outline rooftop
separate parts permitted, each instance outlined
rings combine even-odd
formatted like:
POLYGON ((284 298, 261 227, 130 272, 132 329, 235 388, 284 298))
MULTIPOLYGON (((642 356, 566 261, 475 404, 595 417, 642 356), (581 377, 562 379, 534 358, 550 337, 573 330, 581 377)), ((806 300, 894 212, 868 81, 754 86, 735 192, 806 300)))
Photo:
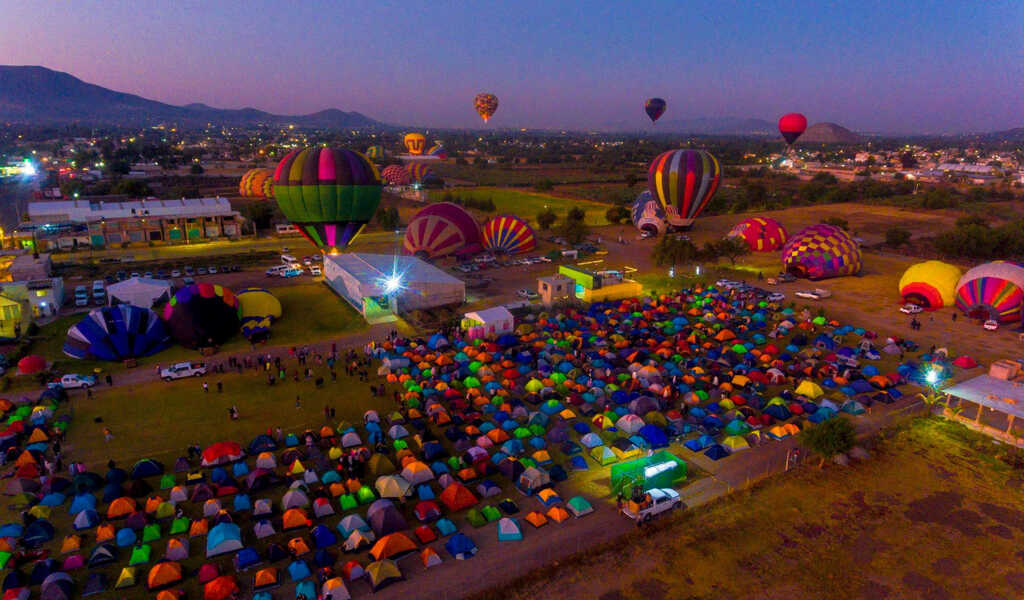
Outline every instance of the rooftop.
POLYGON ((375 254, 363 253, 346 253, 325 256, 325 260, 331 261, 346 271, 362 285, 379 285, 393 274, 400 274, 404 286, 409 287, 416 283, 439 283, 462 284, 461 280, 418 258, 406 255, 375 254))
POLYGON ((963 400, 981 405, 1005 414, 1024 419, 1024 383, 1010 381, 993 377, 986 374, 943 388, 942 392, 963 400))
POLYGON ((65 219, 82 222, 95 221, 102 219, 131 218, 143 216, 164 217, 203 216, 215 216, 235 214, 229 201, 222 197, 165 200, 150 198, 140 200, 116 201, 90 200, 86 199, 58 201, 30 202, 28 206, 28 217, 34 220, 48 219, 59 220, 65 219))

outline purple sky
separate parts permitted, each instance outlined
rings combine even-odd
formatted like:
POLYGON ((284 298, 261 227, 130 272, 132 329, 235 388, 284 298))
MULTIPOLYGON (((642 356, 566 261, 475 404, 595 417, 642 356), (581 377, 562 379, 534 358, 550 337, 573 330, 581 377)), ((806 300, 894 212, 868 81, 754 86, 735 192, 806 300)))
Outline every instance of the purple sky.
POLYGON ((7 64, 41 65, 70 73, 92 83, 175 104, 198 102, 229 108, 249 106, 284 114, 307 113, 329 107, 356 110, 385 122, 423 126, 480 126, 471 101, 477 91, 495 92, 502 103, 491 125, 558 128, 648 127, 642 103, 647 96, 662 96, 669 104, 663 120, 731 116, 773 119, 787 111, 803 111, 811 122, 834 121, 860 131, 931 132, 1002 129, 1024 125, 1024 2, 880 2, 861 0, 818 7, 816 2, 596 1, 437 2, 191 1, 8 1, 0 19, 0 61, 7 64))

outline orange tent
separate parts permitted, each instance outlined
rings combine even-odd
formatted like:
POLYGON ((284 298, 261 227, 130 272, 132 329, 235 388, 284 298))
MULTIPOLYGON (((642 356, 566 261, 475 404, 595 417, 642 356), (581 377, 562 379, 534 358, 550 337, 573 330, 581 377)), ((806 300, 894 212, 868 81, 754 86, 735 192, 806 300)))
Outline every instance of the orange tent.
POLYGON ((394 558, 416 550, 416 545, 408 536, 403 533, 392 533, 381 538, 375 543, 370 552, 374 559, 378 560, 394 558))
POLYGON ((174 584, 182 580, 182 568, 179 563, 171 561, 166 561, 155 564, 149 571, 147 578, 147 585, 149 590, 153 590, 162 587, 174 584))
POLYGON ((563 507, 555 506, 548 510, 546 514, 547 518, 557 523, 561 523, 569 518, 569 514, 563 507))
POLYGON ((195 537, 209 534, 209 525, 206 519, 197 519, 191 523, 189 531, 189 537, 195 537))
POLYGON ((107 511, 107 519, 117 519, 126 517, 136 510, 136 504, 133 498, 127 497, 120 497, 111 502, 107 511))
POLYGON ((526 515, 525 520, 535 527, 537 528, 541 527, 547 523, 547 519, 541 512, 533 511, 526 515))
POLYGON ((253 586, 254 590, 263 590, 271 588, 279 584, 279 579, 277 567, 267 567, 256 572, 253 581, 253 586))
POLYGON ((465 509, 475 505, 478 499, 466 487, 459 483, 455 482, 444 489, 440 495, 441 502, 444 503, 448 510, 453 512, 465 509))
POLYGON ((286 511, 282 518, 282 528, 285 530, 307 527, 311 526, 311 522, 303 509, 297 508, 293 508, 286 511))
POLYGON ((207 583, 204 588, 204 600, 227 600, 236 594, 241 593, 237 582, 233 576, 225 575, 217 578, 207 583))
POLYGON ((113 539, 116 534, 116 530, 112 524, 106 523, 98 526, 96 533, 96 542, 99 543, 113 539))
POLYGON ((288 546, 290 553, 294 556, 300 556, 310 552, 310 548, 304 539, 300 537, 289 539, 288 546))

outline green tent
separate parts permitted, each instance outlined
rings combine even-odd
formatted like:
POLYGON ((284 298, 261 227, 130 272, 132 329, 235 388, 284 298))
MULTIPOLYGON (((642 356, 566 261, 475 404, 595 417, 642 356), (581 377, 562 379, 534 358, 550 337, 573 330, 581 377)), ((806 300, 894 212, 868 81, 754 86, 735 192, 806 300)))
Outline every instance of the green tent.
POLYGON ((151 552, 151 548, 148 544, 144 544, 135 547, 132 551, 129 562, 129 566, 133 566, 141 564, 147 564, 150 560, 151 552))
POLYGON ((174 535, 182 533, 188 533, 190 526, 190 520, 186 517, 175 518, 172 524, 168 535, 174 535))
POLYGON ((594 511, 592 506, 586 499, 581 496, 576 496, 567 501, 567 508, 575 517, 579 518, 594 511))
POLYGON ((352 494, 344 494, 339 497, 339 504, 342 511, 350 510, 356 508, 358 504, 355 498, 352 494))
POLYGON ((373 502, 377 499, 372 489, 368 486, 364 485, 358 490, 357 495, 358 502, 361 504, 369 504, 373 502))
POLYGON ((169 489, 173 488, 176 484, 176 479, 174 474, 169 473, 162 476, 160 482, 160 489, 169 489))
POLYGON ((481 513, 477 508, 471 508, 467 513, 466 517, 468 522, 475 527, 481 527, 488 523, 488 520, 481 513))
POLYGON ((488 522, 492 522, 496 521, 502 517, 498 509, 493 506, 489 505, 481 509, 481 513, 488 522))
POLYGON ((144 543, 156 540, 161 537, 161 532, 159 524, 154 523, 145 526, 143 530, 142 540, 144 543))
POLYGON ((600 464, 604 466, 609 465, 616 462, 617 458, 609 447, 602 445, 593 448, 590 452, 591 457, 600 464))

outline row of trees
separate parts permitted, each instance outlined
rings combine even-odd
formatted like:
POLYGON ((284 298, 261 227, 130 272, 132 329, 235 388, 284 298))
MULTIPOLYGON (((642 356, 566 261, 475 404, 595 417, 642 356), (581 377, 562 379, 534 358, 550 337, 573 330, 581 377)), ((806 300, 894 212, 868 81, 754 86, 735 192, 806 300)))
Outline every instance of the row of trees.
POLYGON ((497 209, 492 197, 480 198, 470 195, 455 194, 447 190, 442 196, 442 201, 456 204, 468 208, 479 210, 483 212, 495 212, 497 209))
POLYGON ((1024 219, 1019 219, 994 227, 982 217, 976 215, 959 218, 952 229, 938 234, 934 239, 934 246, 940 253, 950 258, 990 260, 1024 255, 1024 219))
POLYGON ((547 208, 537 214, 537 221, 541 230, 548 231, 553 231, 562 237, 571 244, 578 244, 584 241, 590 233, 589 226, 585 223, 586 214, 584 210, 578 207, 574 207, 567 210, 565 217, 558 223, 559 217, 552 209, 547 208))
POLYGON ((660 266, 675 266, 697 262, 714 262, 722 258, 727 258, 734 267, 737 260, 751 251, 745 242, 737 237, 727 237, 717 240, 707 242, 700 248, 686 236, 668 233, 659 239, 652 252, 652 259, 660 266))

